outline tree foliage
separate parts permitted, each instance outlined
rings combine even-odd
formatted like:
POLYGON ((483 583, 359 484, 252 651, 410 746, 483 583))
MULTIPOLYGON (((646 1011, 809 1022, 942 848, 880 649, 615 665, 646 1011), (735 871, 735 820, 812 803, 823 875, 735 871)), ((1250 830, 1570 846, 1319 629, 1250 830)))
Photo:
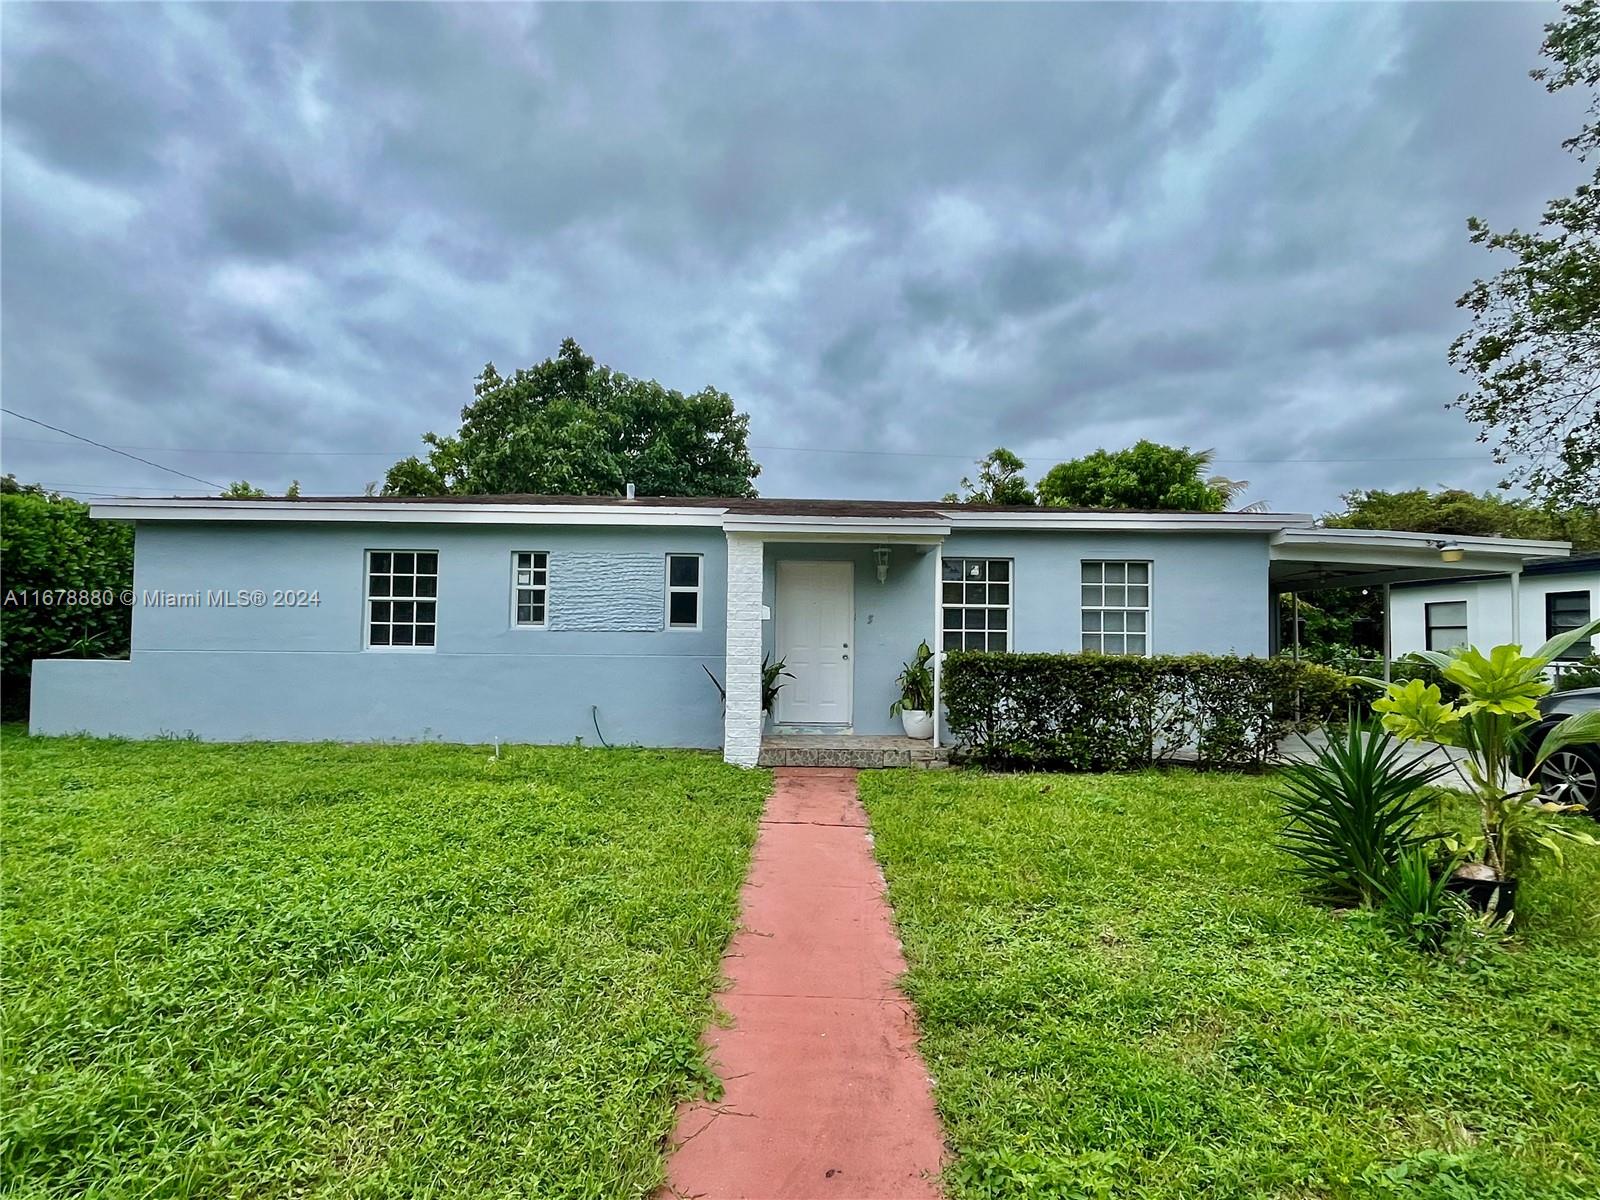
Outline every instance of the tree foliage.
POLYGON ((960 483, 960 492, 947 493, 943 500, 948 503, 984 503, 1010 505, 1034 505, 1037 501, 1037 496, 1024 477, 1025 463, 1017 455, 1003 447, 997 447, 979 462, 976 481, 964 476, 960 483))
POLYGON ((1112 452, 1100 449, 1085 457, 1056 465, 1039 482, 1039 497, 1043 504, 1063 507, 1216 512, 1225 509, 1248 484, 1207 474, 1213 455, 1211 450, 1198 451, 1141 440, 1130 448, 1112 452))
POLYGON ((130 609, 122 600, 122 592, 131 586, 134 534, 131 524, 90 520, 88 506, 35 485, 22 485, 10 474, 0 481, 0 599, 5 600, 0 622, 0 688, 7 717, 26 714, 32 662, 38 658, 67 655, 74 657, 121 657, 129 651, 130 609), (66 602, 82 592, 101 593, 100 602, 66 602))
MULTIPOLYGON (((1480 441, 1496 436, 1495 460, 1511 466, 1506 483, 1524 485, 1535 495, 1553 502, 1591 501, 1600 494, 1600 169, 1571 196, 1549 202, 1536 232, 1494 232, 1479 218, 1468 220, 1471 241, 1492 251, 1508 251, 1516 261, 1489 280, 1478 280, 1456 303, 1471 314, 1471 327, 1451 344, 1450 361, 1469 377, 1471 386, 1455 403, 1481 427, 1480 441)), ((1553 65, 1532 72, 1552 93, 1571 86, 1594 90, 1600 79, 1600 1, 1585 0, 1565 6, 1563 19, 1548 26, 1541 52, 1553 65)), ((1564 146, 1583 160, 1600 145, 1600 93, 1591 94, 1587 122, 1564 146)))
POLYGON ((1593 505, 1553 508, 1525 500, 1509 499, 1491 492, 1477 494, 1461 489, 1443 489, 1433 492, 1420 488, 1401 491, 1354 490, 1344 495, 1345 511, 1324 516, 1322 523, 1331 528, 1386 529, 1465 536, 1496 536, 1569 541, 1579 550, 1600 549, 1600 509, 1593 505))
POLYGON ((460 429, 453 435, 424 434, 425 455, 408 457, 390 468, 382 489, 385 495, 482 494, 541 494, 614 495, 633 482, 641 495, 752 496, 759 469, 747 450, 748 415, 737 412, 730 397, 711 388, 687 396, 649 380, 637 380, 598 364, 569 337, 555 357, 504 378, 490 362, 474 383, 474 400, 462 410, 460 429))

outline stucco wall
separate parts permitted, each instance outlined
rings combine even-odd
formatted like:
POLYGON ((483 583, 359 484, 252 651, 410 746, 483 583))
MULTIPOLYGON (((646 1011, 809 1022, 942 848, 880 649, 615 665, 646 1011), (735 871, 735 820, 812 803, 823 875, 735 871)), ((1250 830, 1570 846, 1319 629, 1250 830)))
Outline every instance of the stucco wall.
POLYGON ((138 526, 134 586, 137 593, 298 589, 318 592, 317 607, 249 608, 136 606, 131 660, 124 663, 40 662, 35 666, 31 725, 35 731, 130 735, 194 734, 206 739, 437 739, 474 742, 595 740, 594 716, 611 743, 714 747, 722 743, 721 699, 701 665, 723 677, 726 543, 721 531, 507 526, 251 525, 149 524, 138 526), (437 549, 439 556, 437 647, 431 652, 363 650, 365 553, 368 549, 437 549), (544 550, 552 554, 552 589, 548 630, 512 627, 510 557, 517 550, 544 550), (668 551, 704 554, 702 629, 665 630, 663 562, 668 551), (612 557, 627 567, 616 575, 621 631, 563 628, 563 593, 579 604, 577 625, 591 626, 607 580, 589 577, 580 589, 569 586, 574 569, 599 577, 612 557))
MULTIPOLYGON (((1513 641, 1509 579, 1503 577, 1469 582, 1445 582, 1423 586, 1391 587, 1391 638, 1393 653, 1400 655, 1426 648, 1425 604, 1463 600, 1467 603, 1468 640, 1482 649, 1513 641)), ((1546 641, 1546 595, 1552 592, 1588 591, 1592 615, 1600 615, 1600 572, 1583 572, 1523 576, 1520 589, 1521 643, 1531 650, 1546 641)))

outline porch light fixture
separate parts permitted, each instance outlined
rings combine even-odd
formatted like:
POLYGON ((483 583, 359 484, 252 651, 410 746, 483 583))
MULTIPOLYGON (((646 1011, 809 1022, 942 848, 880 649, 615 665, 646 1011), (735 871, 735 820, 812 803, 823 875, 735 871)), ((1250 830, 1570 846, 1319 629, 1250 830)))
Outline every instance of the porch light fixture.
POLYGON ((873 550, 876 567, 876 575, 880 584, 886 582, 889 566, 891 552, 889 546, 878 546, 873 550))
POLYGON ((1439 549, 1441 560, 1446 563, 1456 563, 1462 561, 1465 555, 1465 549, 1455 542, 1437 542, 1433 544, 1439 549))

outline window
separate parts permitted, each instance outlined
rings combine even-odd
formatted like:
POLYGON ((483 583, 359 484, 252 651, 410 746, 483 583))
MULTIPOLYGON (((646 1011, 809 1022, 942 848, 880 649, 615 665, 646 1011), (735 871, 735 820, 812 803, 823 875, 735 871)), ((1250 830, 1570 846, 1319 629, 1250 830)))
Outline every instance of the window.
POLYGON ((1102 653, 1144 656, 1149 654, 1149 625, 1151 602, 1151 563, 1142 561, 1111 561, 1085 560, 1081 570, 1081 618, 1082 650, 1102 653))
POLYGON ((1468 644, 1467 601, 1425 603, 1425 631, 1426 649, 1433 651, 1445 651, 1468 644))
POLYGON ((702 556, 695 554, 668 554, 667 559, 667 624, 670 629, 695 630, 701 627, 702 556))
POLYGON ((426 649, 435 646, 438 555, 436 551, 406 550, 371 550, 367 556, 367 646, 374 648, 426 649))
POLYGON ((512 557, 512 578, 513 626, 523 628, 543 628, 547 622, 548 552, 513 552, 512 557))
POLYGON ((944 558, 942 565, 943 650, 1006 650, 1010 647, 1011 621, 1011 561, 1007 559, 944 558))
MULTIPOLYGON (((1591 619, 1591 599, 1588 591, 1550 592, 1546 597, 1546 637, 1550 638, 1587 624, 1591 619)), ((1580 640, 1568 649, 1560 658, 1576 660, 1586 657, 1589 652, 1589 642, 1580 640)))

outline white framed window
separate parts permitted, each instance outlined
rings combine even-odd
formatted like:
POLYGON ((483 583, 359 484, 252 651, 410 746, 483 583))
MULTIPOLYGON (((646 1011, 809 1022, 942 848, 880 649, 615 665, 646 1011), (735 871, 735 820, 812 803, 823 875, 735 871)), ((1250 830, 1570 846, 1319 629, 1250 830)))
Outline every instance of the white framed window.
POLYGON ((512 605, 512 623, 515 628, 546 628, 548 618, 548 552, 518 551, 512 553, 511 601, 512 605))
POLYGON ((366 556, 366 646, 371 649, 430 650, 435 646, 438 573, 438 554, 436 550, 368 550, 366 556))
POLYGON ((1466 601, 1425 603, 1425 647, 1431 651, 1446 651, 1468 644, 1468 606, 1466 601))
POLYGON ((963 558, 947 557, 942 560, 942 649, 1007 651, 1011 644, 1012 561, 1007 559, 963 558))
POLYGON ((699 554, 667 554, 666 559, 666 623, 670 630, 696 630, 701 629, 703 580, 703 557, 699 554))
POLYGON ((1150 653, 1151 563, 1144 561, 1084 560, 1081 565, 1081 618, 1082 650, 1100 653, 1146 656, 1150 653))

